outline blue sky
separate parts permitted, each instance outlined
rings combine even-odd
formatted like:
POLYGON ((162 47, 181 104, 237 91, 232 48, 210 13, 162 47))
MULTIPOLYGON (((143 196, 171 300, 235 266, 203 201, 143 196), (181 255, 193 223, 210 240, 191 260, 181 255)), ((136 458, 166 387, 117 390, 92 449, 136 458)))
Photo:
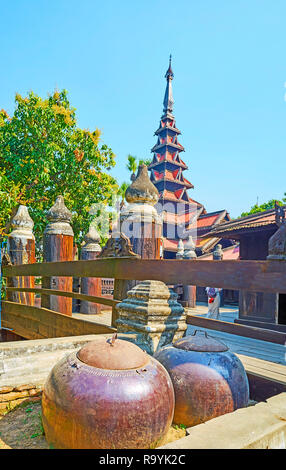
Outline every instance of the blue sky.
POLYGON ((99 1, 95 0, 14 0, 10 2, 0 0, 0 48, 1 54, 0 107, 13 113, 15 91, 25 95, 30 89, 44 97, 55 88, 68 90, 71 103, 77 110, 78 123, 81 128, 101 128, 103 141, 113 149, 117 163, 112 172, 120 182, 130 180, 125 166, 128 152, 141 158, 151 158, 150 150, 155 142, 154 132, 157 128, 161 115, 169 53, 173 56, 175 114, 177 126, 182 132, 180 141, 186 150, 182 157, 190 168, 184 174, 196 187, 188 193, 211 211, 227 208, 233 218, 257 202, 261 203, 273 198, 281 199, 286 189, 286 141, 285 137, 286 95, 286 39, 285 30, 286 0, 146 0, 99 1))

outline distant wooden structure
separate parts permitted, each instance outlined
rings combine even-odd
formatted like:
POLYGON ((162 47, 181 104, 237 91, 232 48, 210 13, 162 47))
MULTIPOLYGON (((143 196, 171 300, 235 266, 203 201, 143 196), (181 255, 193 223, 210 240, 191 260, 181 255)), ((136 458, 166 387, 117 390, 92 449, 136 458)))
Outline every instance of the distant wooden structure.
MULTIPOLYGON (((184 176, 184 172, 189 168, 181 156, 185 149, 179 140, 181 132, 177 127, 173 111, 174 101, 172 87, 172 83, 174 76, 170 57, 169 66, 165 76, 167 82, 163 102, 163 111, 158 128, 155 132, 157 141, 151 150, 153 157, 148 167, 151 181, 158 190, 159 198, 155 208, 162 217, 163 229, 163 258, 168 259, 175 259, 180 238, 186 240, 190 234, 196 243, 196 252, 198 256, 211 250, 221 240, 207 239, 202 236, 216 225, 231 220, 227 210, 219 210, 208 214, 203 204, 193 199, 188 192, 194 188, 193 184, 184 176)), ((231 243, 226 239, 221 242, 224 247, 231 243)))
MULTIPOLYGON (((278 210, 285 217, 286 206, 280 208, 276 208, 230 221, 215 228, 208 233, 205 237, 221 237, 239 241, 240 260, 266 260, 269 253, 269 242, 271 238, 277 231, 279 227, 279 222, 277 216, 278 210)), ((254 292, 244 288, 239 294, 239 318, 236 322, 242 324, 267 328, 279 331, 286 331, 286 297, 284 293, 270 293, 263 290, 254 292)))

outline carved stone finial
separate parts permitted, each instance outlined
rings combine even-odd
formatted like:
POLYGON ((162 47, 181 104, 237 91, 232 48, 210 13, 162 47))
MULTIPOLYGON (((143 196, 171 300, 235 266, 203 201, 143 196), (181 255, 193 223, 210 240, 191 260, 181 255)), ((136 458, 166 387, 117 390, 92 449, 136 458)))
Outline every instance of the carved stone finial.
POLYGON ((136 178, 132 183, 127 189, 125 193, 125 198, 128 203, 147 203, 151 205, 155 205, 159 198, 159 194, 157 189, 151 181, 148 174, 148 170, 146 164, 139 165, 138 172, 136 178))
POLYGON ((44 234, 58 234, 74 236, 72 228, 70 224, 72 218, 72 214, 65 205, 63 196, 59 195, 56 199, 55 203, 48 212, 47 216, 49 223, 46 228, 44 234))
POLYGON ((222 246, 223 245, 219 244, 217 246, 216 244, 215 250, 213 252, 213 260, 222 260, 223 256, 222 246))
POLYGON ((176 259, 182 259, 184 254, 184 245, 182 239, 180 239, 178 243, 178 246, 176 255, 176 259))
POLYGON ((9 236, 11 237, 21 236, 25 236, 34 239, 34 236, 32 232, 34 225, 34 223, 32 219, 29 214, 27 207, 23 205, 20 205, 15 215, 12 219, 11 223, 13 230, 10 234, 9 236))
POLYGON ((192 259, 197 258, 197 256, 195 250, 195 244, 191 235, 189 235, 185 244, 184 249, 184 256, 182 256, 186 259, 192 259))
POLYGON ((160 348, 169 343, 183 337, 187 328, 186 319, 186 314, 183 307, 177 301, 177 295, 162 282, 153 280, 147 280, 141 282, 128 291, 127 298, 117 304, 118 318, 116 322, 118 331, 122 333, 136 333, 136 338, 134 341, 138 346, 147 351, 147 353, 152 354, 160 348))
POLYGON ((87 233, 84 238, 85 243, 83 247, 82 246, 82 251, 89 251, 89 252, 93 251, 97 252, 101 252, 101 248, 99 244, 100 240, 100 236, 98 232, 94 226, 90 225, 87 233))
POLYGON ((118 233, 113 235, 111 238, 109 238, 106 244, 103 248, 99 258, 114 257, 133 257, 140 258, 140 256, 133 252, 131 244, 129 238, 123 234, 118 233))
POLYGON ((279 228, 272 236, 269 240, 268 245, 268 250, 269 254, 267 258, 267 259, 278 260, 286 260, 286 221, 284 218, 279 228))

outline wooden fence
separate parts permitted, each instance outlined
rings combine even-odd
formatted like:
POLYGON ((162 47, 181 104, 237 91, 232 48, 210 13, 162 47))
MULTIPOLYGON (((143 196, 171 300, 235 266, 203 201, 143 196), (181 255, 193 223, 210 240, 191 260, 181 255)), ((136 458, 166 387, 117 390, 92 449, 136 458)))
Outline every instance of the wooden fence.
MULTIPOLYGON (((2 267, 3 277, 40 276, 95 277, 126 280, 160 280, 168 284, 176 284, 205 286, 260 292, 272 292, 286 293, 286 262, 273 260, 261 261, 229 261, 177 260, 159 260, 135 259, 127 258, 107 258, 85 261, 76 261, 41 263, 2 267)), ((13 329, 16 334, 31 339, 89 334, 106 333, 116 331, 111 326, 89 321, 86 314, 86 320, 73 318, 45 308, 22 304, 6 300, 2 302, 2 327, 13 329)), ((225 331, 245 336, 256 337, 269 341, 285 344, 286 334, 262 329, 234 324, 192 316, 188 316, 187 321, 191 324, 225 331)), ((27 292, 68 297, 97 303, 113 307, 121 300, 91 296, 73 292, 67 292, 51 289, 20 287, 8 287, 6 292, 27 292)))

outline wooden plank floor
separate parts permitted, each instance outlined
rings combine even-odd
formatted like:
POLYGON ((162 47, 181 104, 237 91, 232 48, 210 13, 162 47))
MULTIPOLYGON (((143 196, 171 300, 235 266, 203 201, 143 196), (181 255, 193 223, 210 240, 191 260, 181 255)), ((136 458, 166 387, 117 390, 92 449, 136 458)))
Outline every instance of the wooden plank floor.
MULTIPOLYGON (((286 365, 286 346, 264 341, 240 336, 204 328, 198 328, 202 331, 206 331, 209 335, 218 339, 225 343, 231 351, 239 355, 256 358, 265 361, 269 361, 278 364, 286 365)), ((223 307, 220 309, 221 313, 220 320, 233 322, 235 318, 238 318, 238 309, 234 307, 223 307)), ((188 309, 188 314, 195 315, 206 316, 207 306, 199 305, 194 309, 188 309)), ((198 327, 196 327, 189 325, 187 330, 187 334, 193 334, 198 327)))

